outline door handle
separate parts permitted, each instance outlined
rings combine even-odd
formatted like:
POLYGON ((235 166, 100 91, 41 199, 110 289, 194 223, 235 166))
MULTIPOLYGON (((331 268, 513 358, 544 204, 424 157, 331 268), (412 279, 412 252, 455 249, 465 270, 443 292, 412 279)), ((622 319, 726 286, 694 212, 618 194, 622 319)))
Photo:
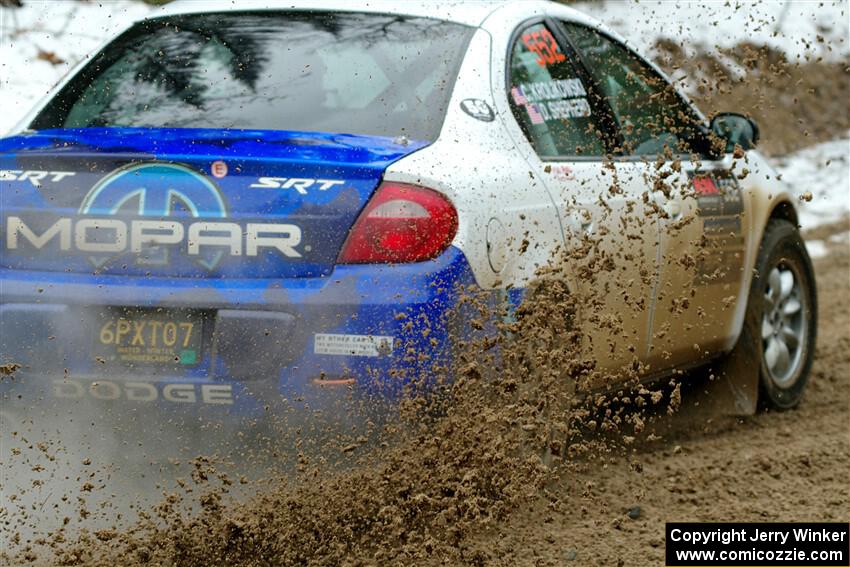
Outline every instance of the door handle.
POLYGON ((682 208, 681 203, 677 200, 667 200, 663 207, 664 210, 672 220, 679 220, 682 215, 682 208))
POLYGON ((659 206, 674 222, 682 218, 683 212, 683 207, 680 199, 675 196, 666 196, 662 191, 656 191, 653 195, 653 199, 658 207, 659 206))
POLYGON ((588 209, 581 208, 579 209, 574 209, 571 213, 571 220, 574 227, 585 233, 589 234, 593 233, 594 225, 592 215, 588 209))

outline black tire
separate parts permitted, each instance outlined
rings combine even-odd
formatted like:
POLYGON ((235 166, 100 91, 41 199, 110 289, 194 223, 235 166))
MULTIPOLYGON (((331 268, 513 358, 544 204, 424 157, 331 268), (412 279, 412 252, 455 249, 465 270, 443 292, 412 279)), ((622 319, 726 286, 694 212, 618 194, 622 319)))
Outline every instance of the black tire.
POLYGON ((802 237, 796 227, 786 220, 772 218, 767 225, 759 250, 749 295, 742 339, 747 336, 753 360, 758 362, 759 382, 759 404, 762 409, 788 410, 795 407, 800 403, 807 384, 814 356, 817 328, 817 298, 814 271, 802 237), (782 299, 787 287, 785 280, 791 280, 792 290, 782 299), (798 311, 793 311, 795 299, 799 305, 798 311), (772 348, 781 341, 784 346, 772 348), (777 281, 781 283, 777 292, 777 281))

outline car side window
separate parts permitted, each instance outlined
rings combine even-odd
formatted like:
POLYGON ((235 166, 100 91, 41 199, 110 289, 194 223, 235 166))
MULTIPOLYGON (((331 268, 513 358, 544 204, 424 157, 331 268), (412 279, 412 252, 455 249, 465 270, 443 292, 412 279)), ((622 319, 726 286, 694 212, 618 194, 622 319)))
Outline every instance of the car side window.
POLYGON ((588 100, 588 90, 576 71, 566 52, 558 43, 551 31, 542 22, 527 27, 520 32, 511 48, 508 97, 513 114, 540 158, 552 158, 562 156, 600 156, 604 154, 604 144, 601 132, 588 100))
POLYGON ((619 128, 623 143, 620 153, 627 155, 650 156, 690 153, 703 146, 700 142, 703 135, 699 126, 701 120, 676 92, 672 86, 640 58, 625 46, 585 26, 562 21, 565 31, 580 55, 584 64, 602 95, 607 99, 619 128))

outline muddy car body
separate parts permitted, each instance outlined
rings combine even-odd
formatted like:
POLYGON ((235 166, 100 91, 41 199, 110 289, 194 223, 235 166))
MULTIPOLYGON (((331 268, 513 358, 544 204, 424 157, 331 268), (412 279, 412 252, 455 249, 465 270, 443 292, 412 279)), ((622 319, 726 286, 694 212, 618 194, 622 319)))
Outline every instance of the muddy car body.
POLYGON ((8 412, 70 397, 184 415, 191 407, 222 420, 262 415, 275 400, 308 399, 312 409, 328 407, 340 390, 361 400, 395 399, 411 381, 445 372, 451 363, 452 332, 462 334, 468 325, 457 305, 460 290, 475 287, 510 316, 542 269, 558 262, 572 292, 596 297, 575 318, 600 369, 616 370, 639 360, 646 381, 721 357, 739 345, 748 317, 755 322, 755 356, 769 385, 789 391, 771 398, 782 407, 798 402, 813 347, 814 286, 805 250, 795 244, 771 265, 762 245, 780 224, 793 240, 797 221, 792 195, 753 147, 756 127, 742 116, 722 115, 710 123, 659 71, 603 25, 569 8, 544 2, 452 4, 371 2, 353 12, 350 2, 244 2, 226 6, 203 2, 176 3, 128 29, 67 76, 0 145, 2 233, 0 237, 0 339, 3 361, 21 364, 21 380, 1 384, 8 412), (587 259, 608 267, 603 278, 584 277, 587 259), (570 261, 590 241, 592 254, 570 261), (599 314, 613 320, 616 333, 600 323, 599 314))

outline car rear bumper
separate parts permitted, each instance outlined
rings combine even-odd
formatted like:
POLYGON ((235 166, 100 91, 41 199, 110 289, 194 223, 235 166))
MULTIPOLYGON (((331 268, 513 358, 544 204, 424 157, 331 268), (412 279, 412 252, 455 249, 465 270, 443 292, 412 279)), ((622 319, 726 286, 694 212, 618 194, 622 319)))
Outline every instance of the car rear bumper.
POLYGON ((338 266, 330 277, 270 280, 144 278, 0 270, 0 362, 22 364, 14 379, 0 382, 4 410, 16 414, 43 403, 61 404, 75 400, 112 408, 154 409, 171 416, 204 415, 219 420, 255 419, 294 399, 311 411, 340 412, 340 400, 354 401, 362 407, 396 399, 408 384, 436 379, 448 366, 452 349, 449 328, 453 325, 458 287, 475 283, 464 254, 452 247, 433 261, 395 266, 354 265, 338 266), (191 310, 205 313, 204 346, 199 362, 192 366, 148 367, 104 364, 93 356, 93 341, 98 340, 98 314, 121 306, 154 310, 191 310))

